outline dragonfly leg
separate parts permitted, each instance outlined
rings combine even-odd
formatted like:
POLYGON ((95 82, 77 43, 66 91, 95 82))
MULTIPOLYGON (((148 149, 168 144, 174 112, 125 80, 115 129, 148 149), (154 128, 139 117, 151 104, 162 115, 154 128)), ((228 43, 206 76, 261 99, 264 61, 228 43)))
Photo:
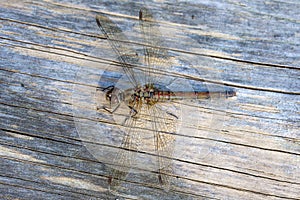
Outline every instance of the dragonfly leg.
POLYGON ((172 113, 167 111, 166 113, 176 118, 177 119, 178 119, 178 115, 177 117, 176 115, 172 113))
POLYGON ((97 110, 103 109, 111 114, 115 112, 119 107, 121 103, 122 102, 118 103, 118 105, 112 110, 111 110, 107 107, 106 106, 98 107, 97 106, 97 110))
POLYGON ((104 92, 106 92, 106 100, 110 100, 109 101, 111 100, 111 95, 115 87, 112 85, 107 87, 101 90, 104 92))
MULTIPOLYGON (((100 91, 106 92, 106 101, 107 99, 110 103, 111 102, 112 94, 112 93, 115 88, 112 84, 111 86, 109 86, 105 88, 102 89, 98 88, 96 89, 97 91, 102 90, 100 91)), ((119 102, 116 107, 112 110, 106 106, 97 107, 96 109, 98 110, 103 109, 110 113, 111 114, 115 112, 119 107, 120 106, 120 102, 119 102)))
POLYGON ((131 117, 133 117, 138 113, 136 109, 135 109, 131 106, 127 106, 131 109, 130 114, 131 112, 131 117))
POLYGON ((131 106, 128 105, 129 108, 131 109, 130 112, 131 115, 126 117, 123 122, 122 125, 125 125, 126 121, 130 118, 135 116, 138 112, 138 111, 131 106))
POLYGON ((114 88, 114 85, 111 85, 107 87, 102 89, 102 91, 109 90, 110 88, 114 88))
POLYGON ((114 88, 114 86, 112 85, 109 86, 104 88, 97 87, 96 89, 97 91, 101 90, 102 91, 107 91, 115 89, 114 88))

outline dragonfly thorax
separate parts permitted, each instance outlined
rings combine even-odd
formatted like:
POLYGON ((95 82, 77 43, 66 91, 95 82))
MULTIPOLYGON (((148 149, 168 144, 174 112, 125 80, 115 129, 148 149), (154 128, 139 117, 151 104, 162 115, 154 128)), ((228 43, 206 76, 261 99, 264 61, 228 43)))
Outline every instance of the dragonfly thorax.
POLYGON ((144 84, 146 85, 136 87, 134 90, 133 94, 131 96, 131 101, 133 102, 137 102, 144 103, 152 105, 158 102, 166 101, 171 99, 172 96, 174 96, 174 93, 167 89, 163 89, 153 84, 144 84))

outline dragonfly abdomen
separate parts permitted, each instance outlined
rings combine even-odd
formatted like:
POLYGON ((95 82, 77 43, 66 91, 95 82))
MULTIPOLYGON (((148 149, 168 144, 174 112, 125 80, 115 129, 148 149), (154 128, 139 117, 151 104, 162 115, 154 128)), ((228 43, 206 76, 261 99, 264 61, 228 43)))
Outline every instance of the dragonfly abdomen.
POLYGON ((199 92, 191 91, 193 92, 187 91, 180 91, 176 92, 166 91, 158 91, 154 92, 153 97, 153 99, 159 102, 161 102, 173 100, 195 99, 200 99, 219 98, 226 98, 236 96, 236 92, 234 91, 224 90, 226 91, 217 91, 213 92, 203 91, 199 92))
POLYGON ((226 98, 236 96, 236 92, 232 90, 216 91, 211 92, 207 91, 181 91, 173 92, 169 90, 160 90, 156 88, 151 88, 146 85, 144 88, 139 87, 135 89, 131 99, 134 101, 143 101, 146 103, 152 104, 158 102, 164 102, 174 100, 195 99, 200 99, 219 98, 226 98))

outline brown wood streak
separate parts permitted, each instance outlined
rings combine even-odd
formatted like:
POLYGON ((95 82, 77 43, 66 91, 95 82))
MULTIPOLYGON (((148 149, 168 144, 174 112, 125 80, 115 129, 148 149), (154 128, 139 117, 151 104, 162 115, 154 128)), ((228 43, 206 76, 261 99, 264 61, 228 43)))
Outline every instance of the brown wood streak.
MULTIPOLYGON (((0 44, 1 48, 0 52, 0 156, 1 162, 0 191, 2 199, 32 199, 38 196, 44 199, 110 199, 114 196, 107 191, 108 169, 105 162, 95 159, 82 143, 73 121, 79 116, 73 116, 73 102, 71 97, 74 87, 84 90, 95 90, 99 87, 96 80, 100 73, 112 66, 109 71, 119 73, 122 66, 113 56, 104 54, 110 51, 110 47, 95 25, 94 16, 99 13, 106 14, 122 23, 136 21, 139 17, 130 12, 131 6, 119 2, 119 12, 100 3, 102 10, 88 8, 88 0, 85 5, 65 4, 49 1, 38 1, 30 3, 7 4, 0 2, 0 44), (104 53, 96 56, 89 52, 94 45, 100 46, 104 53), (43 10, 55 13, 47 18, 43 10), (32 13, 34 9, 39 10, 39 18, 32 13), (82 70, 82 77, 77 76, 78 70, 82 70), (55 24, 54 16, 58 21, 62 24, 55 24), (89 67, 82 63, 93 63, 89 67)), ((273 60, 268 56, 276 58, 278 49, 291 51, 282 47, 285 40, 291 49, 299 47, 292 30, 284 30, 282 41, 258 35, 265 33, 253 25, 257 19, 253 19, 249 26, 254 36, 240 36, 247 45, 241 46, 233 40, 214 34, 213 22, 208 19, 204 21, 195 13, 192 18, 199 24, 207 24, 207 32, 197 26, 184 24, 184 20, 175 14, 181 13, 185 16, 184 6, 180 7, 174 3, 169 4, 177 9, 173 18, 159 21, 161 28, 177 29, 182 25, 187 35, 199 30, 198 36, 224 40, 226 45, 220 45, 216 40, 211 40, 211 44, 204 44, 204 48, 199 48, 200 43, 187 44, 192 50, 184 48, 184 39, 161 47, 177 55, 207 61, 210 65, 215 66, 226 75, 224 81, 211 79, 194 74, 186 74, 162 70, 158 73, 199 81, 204 81, 234 87, 238 92, 238 100, 230 102, 227 108, 218 107, 213 109, 205 106, 198 108, 206 115, 222 115, 225 111, 227 125, 221 130, 222 138, 178 133, 177 137, 192 141, 205 141, 204 145, 217 149, 209 159, 202 159, 194 155, 168 158, 173 160, 175 166, 179 166, 186 174, 174 174, 173 178, 184 184, 176 187, 167 193, 155 184, 142 182, 150 174, 157 177, 153 171, 141 175, 142 178, 130 177, 125 184, 132 192, 128 199, 145 198, 157 199, 163 197, 167 199, 224 199, 300 199, 299 165, 300 157, 299 118, 300 96, 298 57, 291 54, 284 59, 273 60), (262 42, 266 49, 263 56, 247 51, 262 42), (226 50, 228 44, 232 48, 241 48, 241 56, 226 50), (220 54, 203 51, 212 49, 215 44, 220 54), (241 69, 249 71, 251 80, 247 81, 247 77, 241 69), (277 80, 272 83, 272 78, 277 80), (226 69, 221 68, 225 64, 226 69)), ((275 25, 283 26, 280 20, 298 26, 299 22, 287 13, 285 17, 267 14, 267 10, 259 11, 251 4, 245 7, 226 2, 226 6, 238 8, 232 16, 238 22, 237 16, 255 16, 264 24, 269 16, 275 25)), ((111 128, 118 126, 108 113, 103 113, 99 118, 89 117, 81 119, 99 123, 104 127, 111 128)), ((208 131, 213 135, 218 133, 213 127, 188 125, 194 130, 208 131)), ((96 145, 117 148, 117 146, 91 141, 85 141, 96 145)), ((155 9, 150 0, 148 5, 163 16, 168 10, 155 9)), ((133 46, 144 45, 139 41, 122 41, 133 46)), ((293 12, 294 7, 292 2, 283 4, 293 12)), ((238 38, 238 33, 231 29, 230 36, 238 38)), ((166 40, 174 41, 177 37, 166 35, 166 40)), ((107 76, 107 81, 116 82, 117 78, 107 76)), ((194 4, 199 9, 203 7, 205 12, 206 5, 194 4)), ((210 10, 219 11, 214 6, 210 5, 210 10)), ((209 72, 214 68, 207 68, 205 72, 209 72)), ((277 4, 271 0, 268 5, 277 4)), ((227 11, 219 14, 227 15, 227 11)))

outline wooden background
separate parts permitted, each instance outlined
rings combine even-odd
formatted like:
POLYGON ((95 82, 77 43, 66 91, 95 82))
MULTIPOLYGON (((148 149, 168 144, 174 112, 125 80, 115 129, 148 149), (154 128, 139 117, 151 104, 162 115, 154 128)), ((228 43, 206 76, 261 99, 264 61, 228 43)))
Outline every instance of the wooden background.
MULTIPOLYGON (((172 190, 166 191, 158 187, 144 184, 141 177, 127 183, 126 199, 300 199, 300 29, 300 4, 299 0, 277 1, 246 0, 182 1, 147 1, 146 7, 153 12, 160 26, 164 41, 163 45, 175 55, 189 60, 202 74, 191 74, 190 78, 196 80, 211 79, 237 90, 238 95, 236 99, 226 103, 226 107, 209 110, 208 114, 226 113, 220 139, 210 138, 209 134, 202 139, 194 138, 195 142, 213 149, 207 158, 198 154, 188 155, 177 161, 174 165, 185 170, 172 190)), ((95 158, 83 144, 76 128, 72 96, 75 88, 88 88, 95 91, 100 72, 104 70, 119 71, 119 66, 115 63, 116 59, 95 21, 95 14, 105 14, 118 24, 129 36, 129 40, 136 40, 130 31, 137 22, 139 9, 146 4, 124 1, 56 1, 52 0, 30 1, 13 0, 8 2, 0 0, 0 96, 0 121, 1 199, 124 199, 107 191, 108 166, 95 158)), ((210 133, 214 127, 203 127, 210 133)), ((115 82, 117 78, 112 76, 108 81, 115 82)))

